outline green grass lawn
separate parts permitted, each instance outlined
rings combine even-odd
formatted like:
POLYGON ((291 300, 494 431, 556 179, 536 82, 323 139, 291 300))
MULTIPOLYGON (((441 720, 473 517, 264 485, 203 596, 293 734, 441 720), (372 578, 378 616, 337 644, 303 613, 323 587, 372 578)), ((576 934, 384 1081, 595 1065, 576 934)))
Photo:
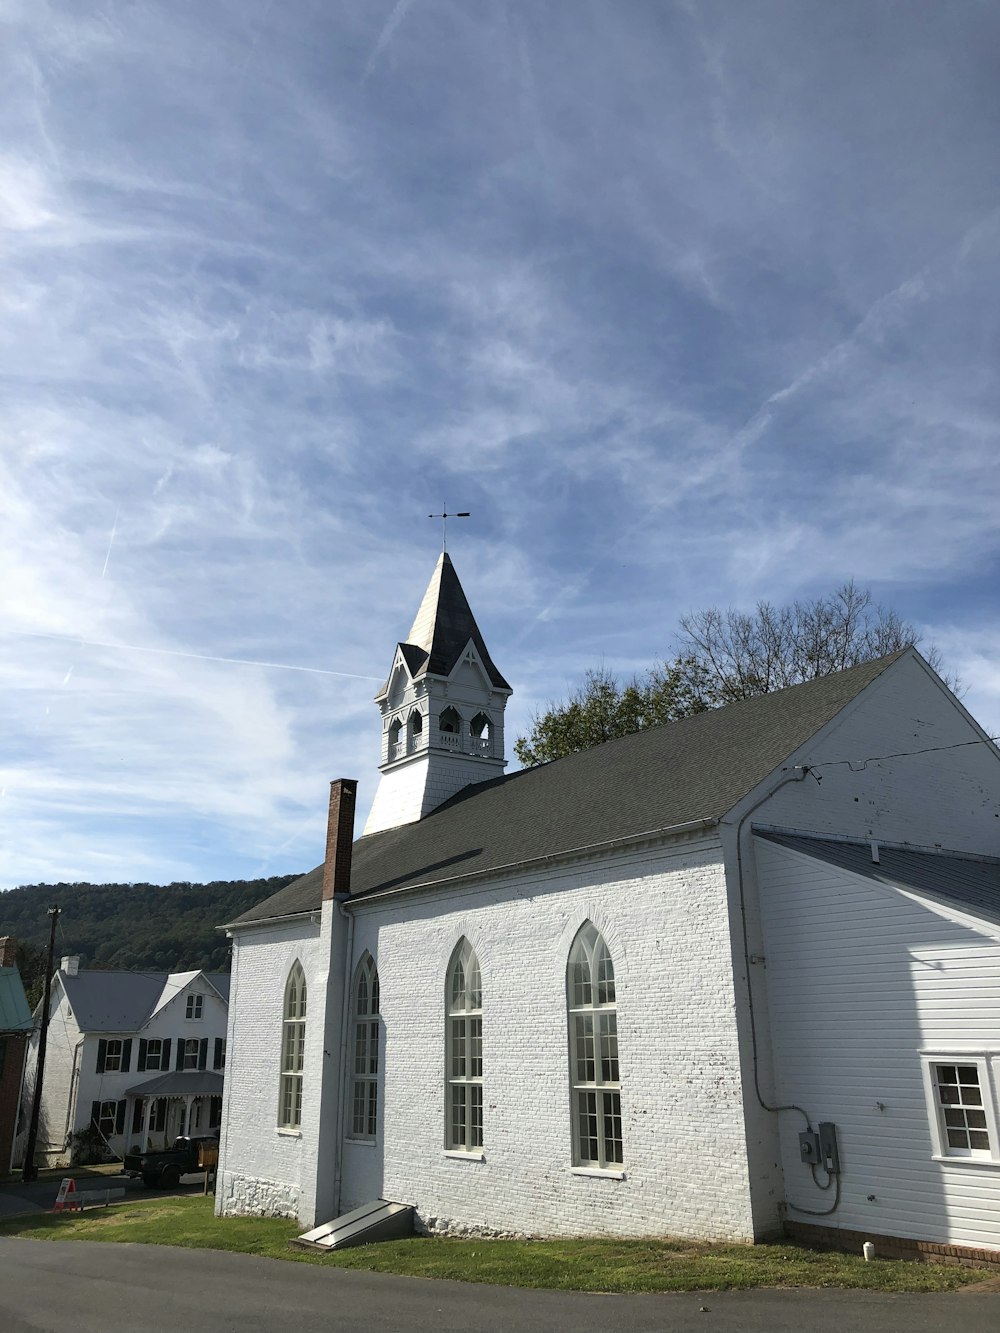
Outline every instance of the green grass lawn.
POLYGON ((34 1215, 0 1222, 0 1235, 53 1240, 123 1241, 250 1253, 291 1261, 406 1275, 529 1287, 611 1292, 687 1291, 761 1287, 839 1287, 900 1292, 948 1290, 984 1279, 980 1271, 891 1260, 864 1261, 860 1256, 813 1250, 789 1243, 749 1246, 699 1243, 669 1239, 496 1241, 416 1238, 348 1249, 327 1255, 314 1255, 288 1248, 288 1241, 302 1230, 295 1221, 249 1218, 215 1219, 211 1197, 192 1196, 136 1202, 79 1213, 34 1215))

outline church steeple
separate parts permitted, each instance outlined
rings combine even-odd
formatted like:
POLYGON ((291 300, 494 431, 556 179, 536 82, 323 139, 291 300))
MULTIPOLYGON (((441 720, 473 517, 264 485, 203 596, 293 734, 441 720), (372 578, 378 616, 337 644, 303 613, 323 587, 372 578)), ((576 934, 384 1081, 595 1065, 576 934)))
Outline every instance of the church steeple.
POLYGON ((415 821, 468 785, 500 775, 504 769, 503 714, 511 689, 491 659, 449 555, 442 552, 406 641, 398 644, 389 677, 376 699, 382 715, 381 779, 364 832, 368 834, 415 821))

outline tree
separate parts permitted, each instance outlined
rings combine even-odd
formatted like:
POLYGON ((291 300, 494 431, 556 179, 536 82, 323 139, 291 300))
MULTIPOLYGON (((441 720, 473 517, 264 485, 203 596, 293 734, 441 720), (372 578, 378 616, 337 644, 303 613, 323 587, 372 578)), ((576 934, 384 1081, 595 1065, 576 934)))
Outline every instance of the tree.
MULTIPOLYGON (((682 616, 680 643, 689 659, 699 664, 706 689, 706 704, 715 706, 755 696, 836 672, 917 644, 921 639, 914 626, 903 620, 895 612, 874 603, 870 592, 850 581, 831 594, 781 607, 762 600, 753 613, 711 608, 682 616)), ((933 646, 927 655, 932 667, 940 668, 940 654, 933 646)))
MULTIPOLYGON (((530 735, 516 739, 514 750, 521 763, 529 767, 661 723, 820 677, 919 643, 919 633, 893 611, 874 604, 870 591, 850 581, 831 594, 781 607, 762 600, 752 613, 714 607, 682 616, 676 657, 658 664, 624 686, 604 667, 586 671, 583 683, 565 703, 552 703, 546 712, 533 716, 530 735)), ((933 646, 927 654, 930 665, 940 670, 940 654, 933 646)), ((947 682, 957 691, 958 680, 947 682)))
POLYGON ((604 667, 587 670, 582 684, 565 704, 552 704, 546 713, 534 715, 530 736, 517 738, 514 752, 523 766, 533 766, 648 727, 705 710, 706 687, 701 667, 695 661, 680 657, 672 663, 659 663, 642 676, 635 676, 624 686, 604 667))

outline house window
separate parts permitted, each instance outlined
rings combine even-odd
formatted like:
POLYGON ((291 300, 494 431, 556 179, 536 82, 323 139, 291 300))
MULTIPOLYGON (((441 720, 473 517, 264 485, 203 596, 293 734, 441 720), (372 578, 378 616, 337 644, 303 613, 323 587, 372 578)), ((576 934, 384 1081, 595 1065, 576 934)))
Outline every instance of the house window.
POLYGON ((447 1071, 446 1148, 457 1151, 479 1151, 483 1145, 482 989, 480 968, 475 953, 467 940, 462 939, 454 952, 447 976, 446 999, 446 1067, 447 1071))
POLYGON ((965 1055, 948 1058, 925 1058, 923 1062, 935 1156, 971 1160, 997 1160, 999 1155, 996 1122, 986 1057, 965 1055))
POLYGON ((144 1071, 156 1071, 165 1067, 163 1044, 162 1039, 148 1039, 145 1044, 145 1057, 143 1067, 144 1071))
POLYGON ((301 1124, 302 1090, 307 992, 305 976, 301 966, 297 961, 290 971, 285 990, 283 1012, 281 1054, 281 1065, 278 1124, 280 1128, 298 1130, 301 1124))
POLYGON ((124 1102, 112 1101, 102 1101, 95 1104, 94 1122, 102 1136, 107 1139, 117 1132, 121 1132, 118 1127, 119 1113, 119 1106, 121 1106, 121 1119, 124 1120, 124 1102))
POLYGON ((358 964, 353 994, 354 1000, 351 1136, 358 1138, 375 1138, 377 1125, 378 1075, 380 1024, 379 980, 374 961, 367 952, 358 964))
POLYGON ((122 1068, 123 1040, 119 1039, 109 1039, 106 1043, 104 1054, 103 1072, 120 1072, 122 1068))
POLYGON ((575 1166, 612 1171, 623 1164, 623 1150, 615 979, 612 959, 602 936, 590 921, 579 930, 570 952, 567 973, 567 991, 573 1143, 573 1159, 575 1166))
POLYGON ((201 1020, 203 1016, 203 1007, 204 997, 200 994, 189 994, 186 998, 186 1019, 191 1020, 201 1020))
POLYGON ((198 1039, 187 1039, 183 1041, 183 1051, 182 1070, 197 1070, 199 1066, 200 1043, 198 1039))

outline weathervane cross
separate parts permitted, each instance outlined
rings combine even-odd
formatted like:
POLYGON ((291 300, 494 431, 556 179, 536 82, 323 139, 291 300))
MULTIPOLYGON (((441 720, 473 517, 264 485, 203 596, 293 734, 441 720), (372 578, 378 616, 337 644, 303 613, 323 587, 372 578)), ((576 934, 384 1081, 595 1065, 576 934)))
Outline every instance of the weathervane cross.
POLYGON ((446 539, 446 524, 448 518, 470 517, 470 511, 461 511, 450 513, 447 512, 445 503, 442 514, 434 514, 428 515, 429 518, 442 520, 442 550, 445 554, 447 550, 446 539))

